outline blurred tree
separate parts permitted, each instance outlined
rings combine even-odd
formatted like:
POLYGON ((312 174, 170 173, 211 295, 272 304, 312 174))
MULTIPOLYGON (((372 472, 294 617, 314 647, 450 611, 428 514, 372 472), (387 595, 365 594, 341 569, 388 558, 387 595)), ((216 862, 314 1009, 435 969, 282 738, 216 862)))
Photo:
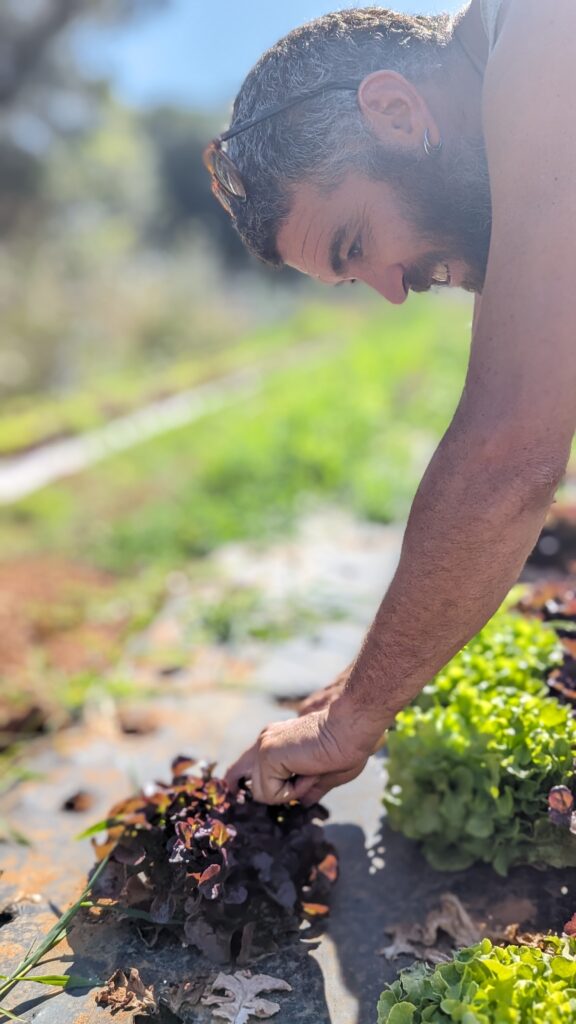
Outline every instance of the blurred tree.
MULTIPOLYGON (((156 153, 161 191, 161 203, 153 225, 153 237, 157 244, 171 244, 185 233, 200 227, 204 230, 214 248, 218 250, 228 265, 234 268, 248 265, 248 257, 236 233, 232 230, 229 217, 216 201, 211 192, 210 181, 202 162, 202 154, 207 142, 221 129, 218 118, 179 108, 161 106, 142 115, 156 153)), ((259 266, 256 261, 250 260, 249 265, 255 269, 259 266)))
POLYGON ((269 274, 247 287, 247 276, 239 270, 258 270, 257 262, 247 257, 225 214, 213 198, 201 151, 224 119, 181 109, 133 110, 119 103, 109 82, 90 79, 76 59, 74 29, 99 19, 133 19, 171 0, 0 0, 0 397, 21 400, 42 390, 58 394, 103 377, 211 349, 269 314, 269 274))
POLYGON ((131 278, 128 296, 119 294, 118 282, 127 278, 130 262, 156 203, 154 157, 146 134, 141 130, 137 117, 114 101, 106 82, 87 79, 76 59, 71 32, 84 21, 136 18, 169 0, 0 0, 0 323, 0 394, 9 394, 62 386, 78 378, 88 351, 102 350, 102 333, 126 338, 125 345, 137 347, 149 310, 136 308, 133 298, 143 286, 131 278))
POLYGON ((44 184, 48 150, 55 137, 72 134, 85 129, 94 115, 102 95, 102 83, 86 81, 75 61, 68 42, 68 30, 82 19, 123 19, 137 16, 170 0, 2 0, 0 7, 0 234, 5 238, 8 234, 30 230, 31 225, 37 224, 45 205, 44 184))
MULTIPOLYGON (((55 39, 79 17, 90 15, 111 18, 132 17, 160 4, 165 4, 168 0, 4 0, 0 12, 0 106, 5 107, 13 103, 22 92, 39 83, 44 90, 48 81, 52 80, 55 62, 53 46, 55 39)), ((57 79, 61 76, 63 66, 59 64, 57 79)))

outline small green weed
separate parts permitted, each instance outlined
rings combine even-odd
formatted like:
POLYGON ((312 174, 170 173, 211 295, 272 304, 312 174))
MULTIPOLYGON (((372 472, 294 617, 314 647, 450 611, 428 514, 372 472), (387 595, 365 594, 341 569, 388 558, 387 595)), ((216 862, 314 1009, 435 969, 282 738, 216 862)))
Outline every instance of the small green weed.
MULTIPOLYGON (((26 981, 63 989, 90 988, 102 982, 95 979, 82 978, 71 975, 51 975, 47 974, 35 975, 31 973, 42 961, 45 956, 65 939, 76 916, 82 907, 86 905, 93 888, 108 864, 107 856, 94 872, 88 884, 79 899, 60 918, 36 948, 32 948, 27 955, 9 975, 0 974, 0 1001, 20 983, 26 981)), ((23 1020, 4 1007, 0 1005, 0 1020, 2 1016, 10 1020, 23 1020)))

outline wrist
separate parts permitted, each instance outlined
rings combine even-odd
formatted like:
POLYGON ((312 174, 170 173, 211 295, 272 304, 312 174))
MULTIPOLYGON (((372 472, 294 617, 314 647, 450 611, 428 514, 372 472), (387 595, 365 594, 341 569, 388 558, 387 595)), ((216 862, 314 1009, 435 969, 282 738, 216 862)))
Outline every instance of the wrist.
POLYGON ((357 752, 368 756, 384 745, 387 731, 393 723, 394 715, 383 710, 377 711, 371 707, 360 707, 346 691, 331 703, 327 711, 327 726, 339 736, 345 736, 347 745, 353 746, 357 752))

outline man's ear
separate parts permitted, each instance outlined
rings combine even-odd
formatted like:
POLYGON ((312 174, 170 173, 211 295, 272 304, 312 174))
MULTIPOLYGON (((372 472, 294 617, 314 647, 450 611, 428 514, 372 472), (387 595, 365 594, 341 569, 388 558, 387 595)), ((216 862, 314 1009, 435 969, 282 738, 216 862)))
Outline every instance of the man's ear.
POLYGON ((420 149, 426 129, 430 140, 433 145, 440 141, 440 134, 435 121, 424 99, 415 86, 400 74, 390 70, 380 70, 370 74, 361 82, 358 92, 358 102, 362 114, 374 135, 383 143, 395 148, 420 149))

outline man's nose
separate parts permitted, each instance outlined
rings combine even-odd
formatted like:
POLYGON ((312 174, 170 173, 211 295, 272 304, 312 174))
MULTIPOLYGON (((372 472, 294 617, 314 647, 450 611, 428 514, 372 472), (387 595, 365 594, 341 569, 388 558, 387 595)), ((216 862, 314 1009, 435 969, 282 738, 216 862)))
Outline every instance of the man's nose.
POLYGON ((408 294, 404 282, 404 267, 400 264, 395 264, 366 276, 365 283, 376 291, 391 303, 399 305, 405 302, 408 294))

